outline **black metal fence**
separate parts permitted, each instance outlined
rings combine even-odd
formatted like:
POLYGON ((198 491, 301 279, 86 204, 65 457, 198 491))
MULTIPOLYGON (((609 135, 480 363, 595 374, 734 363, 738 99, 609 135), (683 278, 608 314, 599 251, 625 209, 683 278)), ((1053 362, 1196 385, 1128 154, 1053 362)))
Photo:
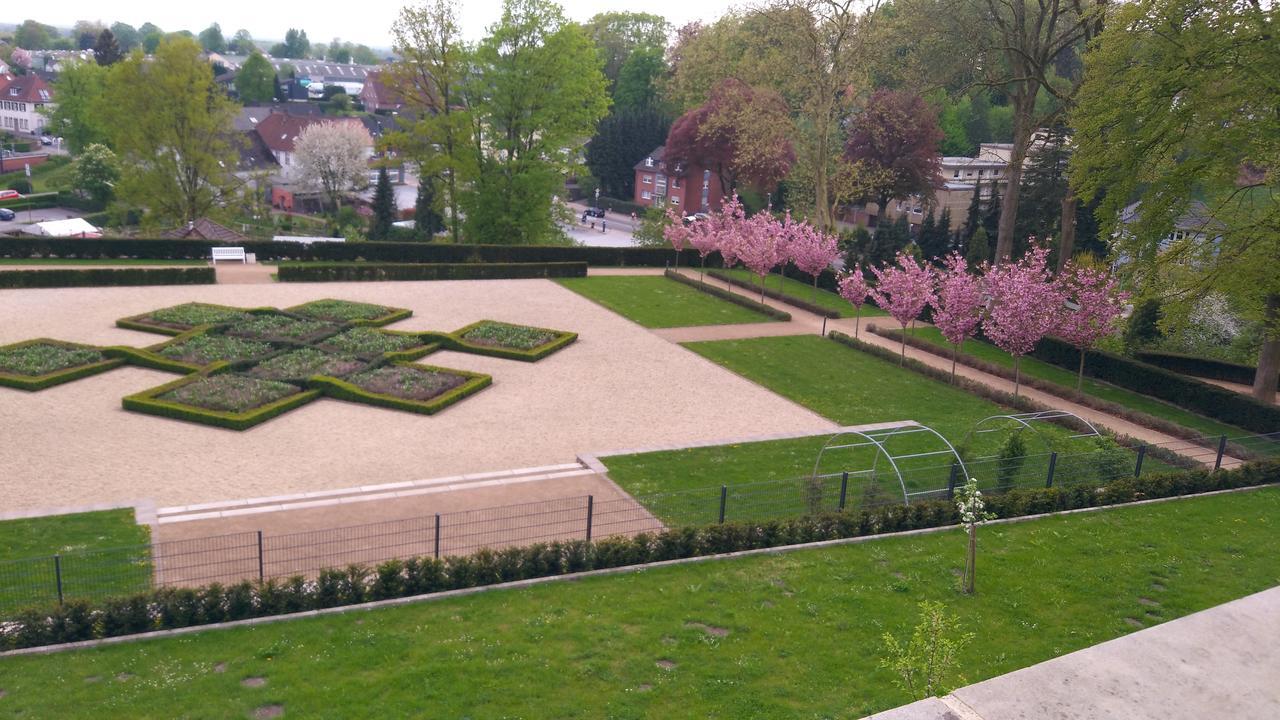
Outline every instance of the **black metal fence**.
POLYGON ((706 524, 776 518, 819 512, 855 512, 885 505, 951 498, 968 473, 986 494, 1015 489, 1106 482, 1168 467, 1174 452, 1182 464, 1215 469, 1236 462, 1226 451, 1232 441, 1247 440, 1251 446, 1280 452, 1280 433, 1236 439, 1220 438, 1217 443, 1181 441, 1160 446, 1164 453, 1145 446, 1133 450, 1114 447, 1081 453, 1045 453, 1014 458, 984 457, 957 463, 895 469, 886 466, 845 470, 789 479, 722 485, 668 493, 606 499, 584 496, 426 516, 347 527, 277 535, 249 532, 123 548, 84 551, 37 558, 0 561, 0 618, 24 607, 60 602, 73 598, 96 599, 160 588, 316 575, 320 570, 413 557, 441 557, 554 540, 595 539, 706 524))

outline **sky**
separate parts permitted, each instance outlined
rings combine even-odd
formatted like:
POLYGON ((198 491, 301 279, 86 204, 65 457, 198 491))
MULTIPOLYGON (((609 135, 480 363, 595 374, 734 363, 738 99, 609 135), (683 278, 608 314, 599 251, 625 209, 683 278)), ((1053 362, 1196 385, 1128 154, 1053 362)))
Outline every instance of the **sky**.
MULTIPOLYGON (((27 17, 59 27, 70 27, 78 20, 97 20, 109 25, 117 20, 137 27, 149 21, 167 31, 186 30, 197 32, 217 21, 228 38, 239 28, 247 29, 256 40, 281 40, 289 27, 304 29, 311 41, 328 43, 334 38, 385 48, 391 45, 389 29, 406 0, 364 0, 360 2, 272 3, 255 0, 224 0, 214 3, 177 3, 170 1, 138 0, 104 3, 99 0, 60 0, 56 2, 8 6, 5 21, 17 24, 27 17)), ((711 20, 723 14, 732 3, 728 0, 650 0, 642 3, 635 0, 560 0, 567 14, 572 20, 585 20, 598 12, 627 10, 654 13, 665 17, 677 27, 695 19, 711 20)), ((469 41, 483 37, 487 26, 499 19, 502 0, 459 0, 463 33, 469 41)))

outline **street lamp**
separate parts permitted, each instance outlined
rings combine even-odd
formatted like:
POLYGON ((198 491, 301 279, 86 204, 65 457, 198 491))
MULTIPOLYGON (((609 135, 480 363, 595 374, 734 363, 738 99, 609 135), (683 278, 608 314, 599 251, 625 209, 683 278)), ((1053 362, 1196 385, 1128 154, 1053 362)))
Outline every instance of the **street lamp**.
POLYGON ((594 205, 597 209, 600 207, 599 199, 600 191, 599 187, 597 187, 594 192, 594 196, 595 200, 594 205))

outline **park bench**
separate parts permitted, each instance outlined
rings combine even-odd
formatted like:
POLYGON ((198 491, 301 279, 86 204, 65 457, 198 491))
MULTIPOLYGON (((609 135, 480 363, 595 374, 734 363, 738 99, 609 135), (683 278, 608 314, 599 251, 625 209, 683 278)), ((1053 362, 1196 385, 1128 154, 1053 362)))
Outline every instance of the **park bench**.
POLYGON ((247 264, 247 257, 244 247, 213 247, 211 250, 213 263, 216 265, 217 261, 222 260, 226 261, 233 260, 237 260, 247 264))

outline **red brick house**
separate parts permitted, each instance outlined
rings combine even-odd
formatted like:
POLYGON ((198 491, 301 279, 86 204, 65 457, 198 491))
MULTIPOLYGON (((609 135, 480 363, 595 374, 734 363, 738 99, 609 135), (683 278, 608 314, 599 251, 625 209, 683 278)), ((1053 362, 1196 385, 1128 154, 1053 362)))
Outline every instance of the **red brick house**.
POLYGON ((649 207, 671 206, 685 214, 718 210, 722 204, 724 192, 717 174, 699 165, 669 167, 664 158, 665 146, 660 146, 634 166, 635 174, 635 191, 633 201, 638 204, 649 207))
POLYGON ((372 113, 398 113, 404 108, 404 100, 401 94, 384 81, 390 78, 384 78, 384 70, 369 72, 365 79, 359 98, 366 111, 372 113))

